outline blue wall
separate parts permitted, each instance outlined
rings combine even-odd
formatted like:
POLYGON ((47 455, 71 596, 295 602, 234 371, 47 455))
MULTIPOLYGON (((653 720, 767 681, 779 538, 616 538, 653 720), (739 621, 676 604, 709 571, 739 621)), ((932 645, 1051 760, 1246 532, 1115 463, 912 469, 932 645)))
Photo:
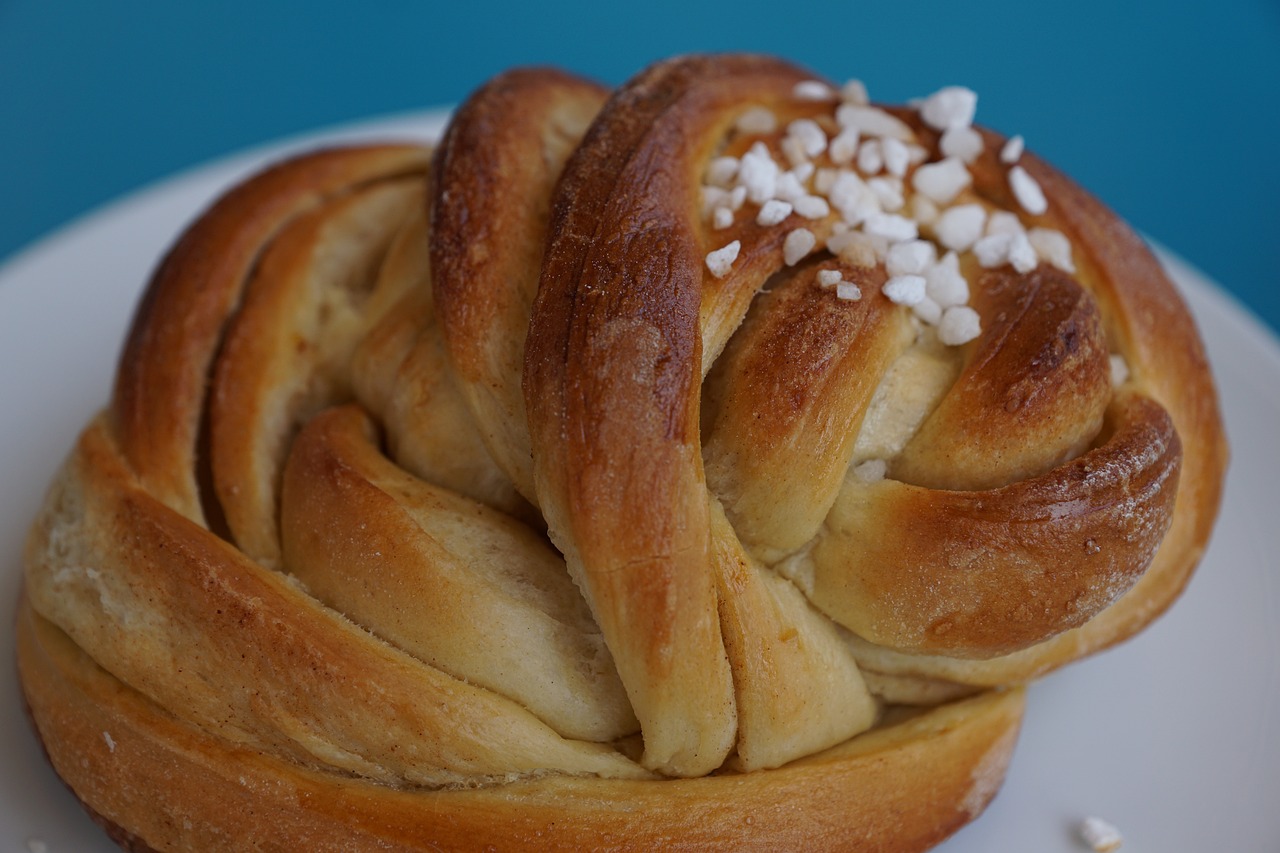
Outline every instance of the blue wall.
POLYGON ((1280 161, 1271 153, 1280 131, 1280 3, 1270 0, 1199 2, 930 2, 720 4, 674 3, 481 4, 285 2, 166 3, 0 0, 0 258, 104 201, 208 158, 279 136, 355 118, 456 102, 488 76, 514 64, 551 62, 615 84, 654 59, 677 52, 745 49, 783 54, 833 78, 861 77, 877 100, 903 100, 957 82, 979 91, 979 122, 1026 137, 1029 146, 1070 172, 1140 228, 1216 278, 1275 328, 1280 328, 1280 296, 1272 238, 1280 189, 1280 161))

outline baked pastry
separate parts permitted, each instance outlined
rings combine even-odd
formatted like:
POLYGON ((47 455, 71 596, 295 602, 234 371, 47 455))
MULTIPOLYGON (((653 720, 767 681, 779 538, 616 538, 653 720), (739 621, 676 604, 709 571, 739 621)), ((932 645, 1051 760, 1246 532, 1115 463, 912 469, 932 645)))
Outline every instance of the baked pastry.
POLYGON ((58 774, 126 849, 767 848, 925 850, 975 817, 998 789, 1020 725, 1024 682, 1134 634, 1175 600, 1204 550, 1218 505, 1226 452, 1212 379, 1188 313, 1143 243, 1096 200, 1014 142, 972 127, 973 93, 948 88, 907 110, 872 107, 857 84, 838 90, 785 62, 757 56, 692 56, 656 64, 615 92, 545 68, 507 73, 484 86, 458 111, 439 145, 327 149, 274 166, 230 191, 184 233, 155 272, 124 347, 112 401, 81 435, 31 532, 17 631, 20 674, 35 728, 58 774))

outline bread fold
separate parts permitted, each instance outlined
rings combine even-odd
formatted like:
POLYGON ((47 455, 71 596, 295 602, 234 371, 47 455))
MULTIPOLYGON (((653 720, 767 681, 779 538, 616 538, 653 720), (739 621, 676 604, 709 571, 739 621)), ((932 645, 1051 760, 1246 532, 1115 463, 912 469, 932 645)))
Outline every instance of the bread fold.
POLYGON ((552 68, 517 69, 489 81, 458 108, 438 145, 371 145, 310 152, 274 165, 229 190, 184 231, 154 273, 123 348, 113 397, 72 448, 29 535, 17 627, 19 672, 34 728, 56 770, 115 841, 130 850, 778 849, 924 851, 978 816, 1000 787, 1018 733, 1026 682, 1134 635, 1175 601, 1204 551, 1218 507, 1227 455, 1212 377, 1187 310, 1142 241, 1098 201, 1029 152, 1017 164, 1046 195, 1047 209, 1029 213, 1011 190, 1000 136, 978 129, 983 149, 962 165, 915 108, 878 108, 782 59, 739 54, 685 56, 655 64, 614 91, 552 68), (960 205, 984 229, 965 244, 942 218, 960 205))

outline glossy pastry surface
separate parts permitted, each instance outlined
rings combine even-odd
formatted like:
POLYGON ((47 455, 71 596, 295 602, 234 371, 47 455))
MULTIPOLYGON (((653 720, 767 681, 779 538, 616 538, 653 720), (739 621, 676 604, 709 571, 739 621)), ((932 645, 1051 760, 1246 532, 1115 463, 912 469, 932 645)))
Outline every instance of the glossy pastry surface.
POLYGON ((112 402, 88 427, 53 486, 28 542, 18 661, 32 716, 56 769, 92 811, 143 849, 224 849, 305 839, 308 849, 558 846, 925 850, 977 815, 1000 785, 1021 717, 1023 683, 1134 634, 1174 602, 1204 550, 1218 505, 1226 452, 1212 379, 1187 311, 1143 243, 1098 201, 1016 144, 973 126, 972 92, 947 88, 910 109, 874 107, 857 84, 837 88, 780 59, 734 55, 684 57, 654 65, 614 92, 553 69, 513 70, 486 84, 459 109, 438 145, 337 148, 283 162, 231 190, 182 236, 156 270, 123 351, 112 402))

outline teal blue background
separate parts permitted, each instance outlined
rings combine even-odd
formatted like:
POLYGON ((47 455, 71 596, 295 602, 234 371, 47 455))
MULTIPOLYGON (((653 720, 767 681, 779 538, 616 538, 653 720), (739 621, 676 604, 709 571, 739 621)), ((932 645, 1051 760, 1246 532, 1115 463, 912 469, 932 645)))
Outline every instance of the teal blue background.
POLYGON ((1275 329, 1280 328, 1276 232, 1280 194, 1280 4, 1277 0, 1013 2, 694 3, 540 3, 310 2, 177 2, 0 0, 0 259, 114 197, 216 156, 277 137, 353 119, 456 102, 490 75, 515 64, 557 64, 613 84, 657 58, 686 51, 754 50, 783 54, 837 80, 859 76, 878 100, 900 101, 958 82, 979 92, 979 122, 1026 138, 1029 146, 1070 172, 1144 232, 1176 251, 1225 286, 1275 329))

